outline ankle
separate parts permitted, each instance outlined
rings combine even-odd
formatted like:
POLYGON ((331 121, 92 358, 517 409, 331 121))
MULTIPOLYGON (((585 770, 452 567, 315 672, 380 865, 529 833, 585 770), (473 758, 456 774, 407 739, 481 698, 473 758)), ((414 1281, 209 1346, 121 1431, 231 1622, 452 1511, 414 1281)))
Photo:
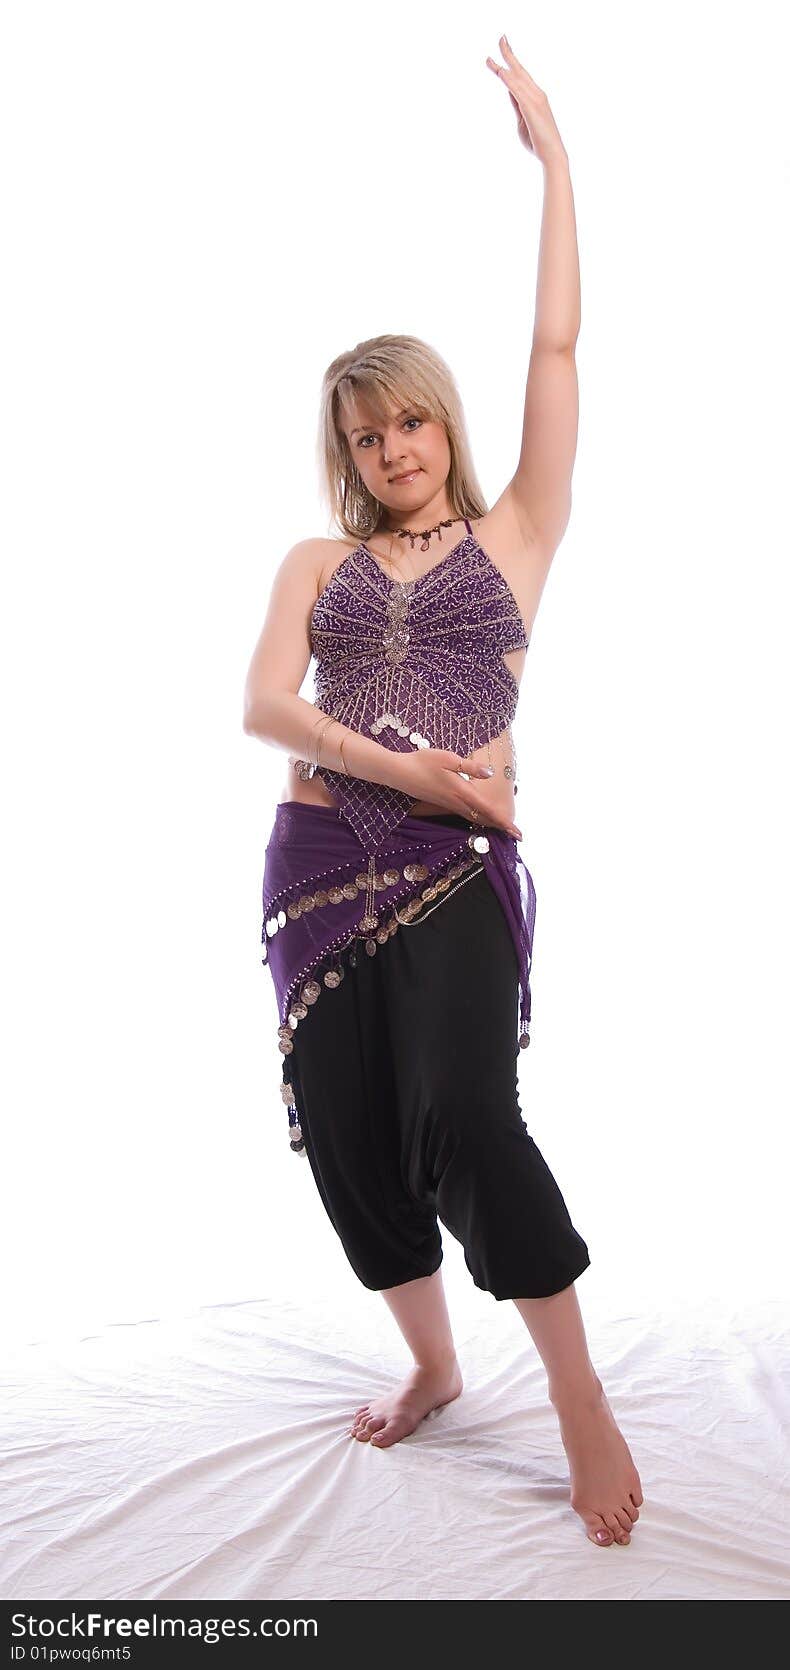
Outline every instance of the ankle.
POLYGON ((578 1412, 583 1409, 595 1409, 601 1407, 604 1393, 602 1383, 592 1366, 587 1373, 552 1382, 549 1386, 549 1399, 559 1416, 578 1412))
POLYGON ((432 1351, 419 1359, 414 1357, 414 1367, 422 1372, 435 1374, 446 1372, 458 1364, 454 1344, 436 1351, 432 1351))

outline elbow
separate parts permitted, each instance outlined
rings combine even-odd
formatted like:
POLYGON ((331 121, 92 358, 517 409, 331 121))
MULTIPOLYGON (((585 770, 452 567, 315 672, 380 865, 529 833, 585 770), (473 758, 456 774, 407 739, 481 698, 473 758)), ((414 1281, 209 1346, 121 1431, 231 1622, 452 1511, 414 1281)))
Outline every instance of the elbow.
POLYGON ((259 694, 254 697, 248 694, 244 698, 242 725, 244 734, 250 735, 265 741, 268 740, 267 705, 266 698, 259 694))
POLYGON ((259 688, 245 692, 242 723, 244 732, 277 747, 280 742, 283 691, 259 688))

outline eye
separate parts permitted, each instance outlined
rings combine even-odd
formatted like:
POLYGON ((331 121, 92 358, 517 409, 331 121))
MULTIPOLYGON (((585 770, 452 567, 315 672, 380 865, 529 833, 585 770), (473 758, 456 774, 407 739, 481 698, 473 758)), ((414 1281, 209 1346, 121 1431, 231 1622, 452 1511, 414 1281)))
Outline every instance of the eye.
MULTIPOLYGON (((360 447, 369 450, 365 445, 368 440, 376 438, 374 431, 361 437, 357 444, 360 447)), ((403 427, 405 427, 409 424, 415 424, 419 427, 423 421, 415 417, 405 419, 403 427)))

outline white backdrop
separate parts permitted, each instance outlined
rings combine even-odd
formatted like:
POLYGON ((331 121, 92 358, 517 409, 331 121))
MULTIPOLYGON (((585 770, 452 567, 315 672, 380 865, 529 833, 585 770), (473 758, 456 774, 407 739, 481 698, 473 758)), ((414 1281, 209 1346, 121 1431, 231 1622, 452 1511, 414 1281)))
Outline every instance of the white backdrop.
MULTIPOLYGON (((459 379, 481 484, 491 504, 515 468, 531 333, 542 185, 540 166, 519 146, 507 93, 484 65, 502 31, 548 95, 571 160, 581 253, 580 427, 572 519, 544 592, 527 661, 518 719, 521 847, 537 886, 532 1045, 522 1064, 522 1107, 592 1253, 579 1297, 671 1305, 673 1295, 761 1300, 786 1294, 788 821, 787 816, 787 139, 778 6, 428 3, 415 14, 354 4, 273 9, 260 3, 79 3, 6 6, 2 48, 4 607, 2 611, 4 1077, 3 1337, 27 1342, 67 1330, 274 1295, 381 1306, 352 1276, 303 1163, 286 1146, 271 979, 258 960, 263 855, 286 760, 242 732, 242 686, 276 564, 295 540, 327 532, 313 462, 320 376, 334 354, 377 332, 412 331, 438 347, 459 379)), ((445 1270, 453 1312, 490 1311, 447 1232, 445 1270)))

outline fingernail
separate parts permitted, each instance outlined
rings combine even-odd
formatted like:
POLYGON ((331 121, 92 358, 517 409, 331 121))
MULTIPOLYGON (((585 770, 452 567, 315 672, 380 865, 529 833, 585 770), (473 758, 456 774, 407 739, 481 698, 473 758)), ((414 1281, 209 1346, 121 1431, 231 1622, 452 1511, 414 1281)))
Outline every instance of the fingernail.
POLYGON ((485 766, 483 769, 483 775, 490 778, 494 773, 494 768, 491 766, 485 766))

